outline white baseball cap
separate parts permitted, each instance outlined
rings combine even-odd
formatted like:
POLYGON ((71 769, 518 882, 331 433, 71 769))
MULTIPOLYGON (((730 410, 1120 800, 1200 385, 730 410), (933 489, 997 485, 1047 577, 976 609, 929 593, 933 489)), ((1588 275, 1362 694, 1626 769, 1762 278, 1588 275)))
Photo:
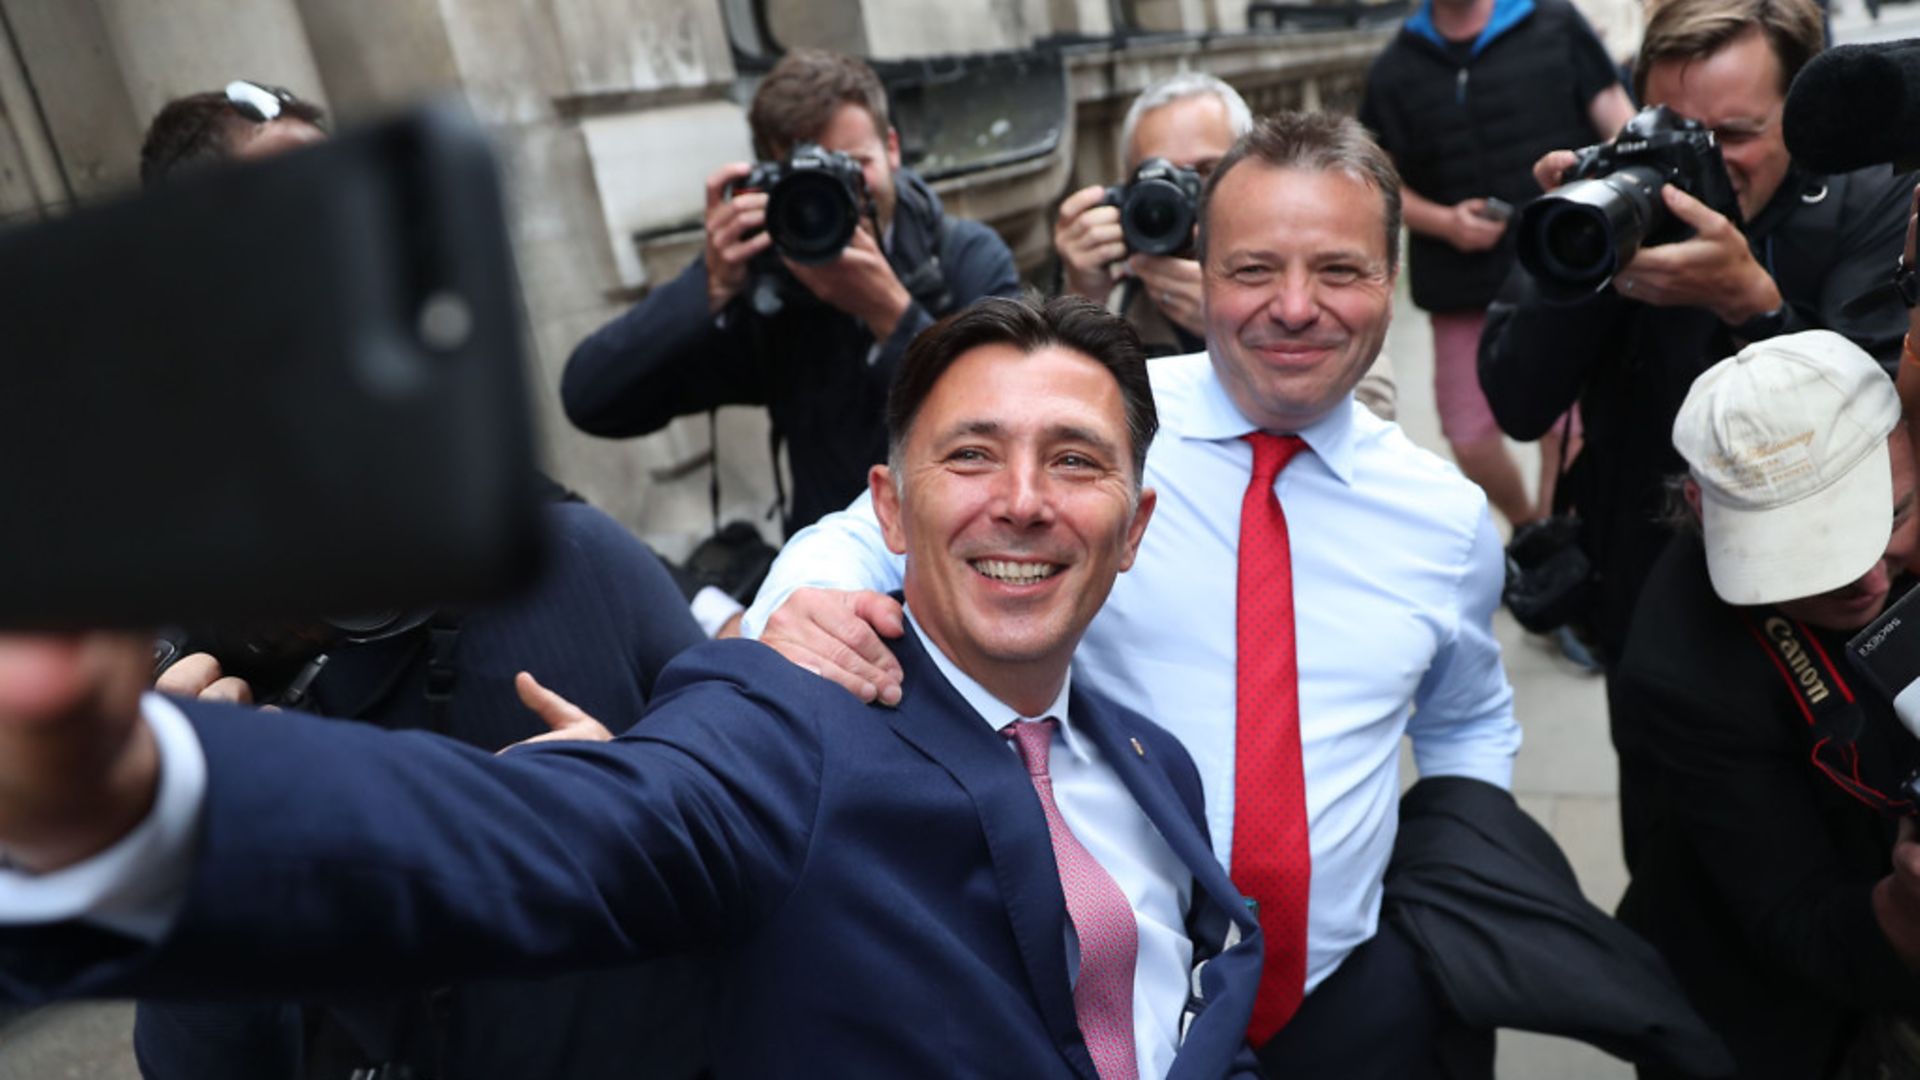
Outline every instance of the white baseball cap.
POLYGON ((1676 418, 1672 437, 1702 492, 1702 524, 1710 578, 1716 593, 1730 605, 1759 605, 1809 597, 1844 586, 1867 574, 1884 553, 1892 528, 1892 477, 1887 440, 1902 413, 1894 383, 1868 354, 1832 330, 1811 330, 1756 342, 1710 368, 1695 381, 1676 418))

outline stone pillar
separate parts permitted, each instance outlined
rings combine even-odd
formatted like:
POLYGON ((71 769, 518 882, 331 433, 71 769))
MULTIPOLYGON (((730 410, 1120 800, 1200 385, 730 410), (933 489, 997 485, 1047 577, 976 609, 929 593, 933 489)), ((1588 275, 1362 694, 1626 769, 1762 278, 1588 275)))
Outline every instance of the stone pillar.
POLYGON ((64 175, 52 139, 44 123, 25 68, 19 63, 20 51, 6 23, 0 21, 0 224, 12 219, 39 217, 66 209, 74 196, 64 175))
MULTIPOLYGON (((664 0, 298 0, 319 67, 345 113, 363 113, 444 90, 458 90, 493 133, 505 175, 524 305, 535 363, 531 378, 549 466, 554 474, 675 555, 707 524, 705 474, 662 482, 708 443, 704 418, 690 418, 651 438, 608 442, 574 432, 559 409, 557 389, 565 361, 577 342, 633 301, 632 287, 648 280, 633 252, 634 199, 625 186, 634 158, 653 160, 660 184, 678 184, 674 205, 697 216, 704 168, 692 167, 693 151, 656 141, 662 130, 687 130, 670 119, 682 112, 705 134, 728 128, 706 112, 721 109, 735 76, 719 4, 664 0)), ((725 456, 740 474, 723 477, 733 510, 757 512, 770 496, 763 416, 727 417, 722 436, 739 449, 725 456)))
POLYGON ((1210 29, 1209 0, 1130 0, 1133 17, 1138 30, 1173 32, 1196 32, 1210 29))
POLYGON ((1050 0, 1048 12, 1052 30, 1057 33, 1076 33, 1091 36, 1105 36, 1114 32, 1110 0, 1050 0))
POLYGON ((294 0, 250 0, 242 5, 223 0, 169 0, 163 5, 147 0, 94 0, 141 131, 166 101, 193 92, 216 89, 237 78, 250 78, 287 87, 300 96, 325 106, 328 102, 294 0))
POLYGON ((13 40, 20 80, 15 92, 23 91, 32 101, 18 104, 11 93, 4 100, 16 132, 36 115, 43 119, 66 199, 84 200, 131 188, 137 179, 137 149, 148 117, 139 116, 123 78, 102 13, 91 0, 0 0, 0 7, 13 40))
POLYGON ((348 121, 427 97, 460 91, 461 79, 439 3, 434 0, 295 0, 317 69, 338 115, 348 121))

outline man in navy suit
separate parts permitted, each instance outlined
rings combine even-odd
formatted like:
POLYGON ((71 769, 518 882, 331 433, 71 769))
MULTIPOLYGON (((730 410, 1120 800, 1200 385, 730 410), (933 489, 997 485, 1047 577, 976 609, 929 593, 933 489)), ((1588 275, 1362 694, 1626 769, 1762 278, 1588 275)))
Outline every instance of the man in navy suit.
MULTIPOLYGON (((906 695, 896 710, 867 705, 751 641, 692 649, 662 675, 653 709, 627 736, 609 742, 553 742, 493 758, 430 736, 256 718, 228 707, 139 697, 139 660, 105 638, 0 641, 0 851, 15 868, 1 873, 0 990, 9 994, 319 992, 379 982, 545 971, 705 947, 723 976, 712 1058, 720 1076, 1257 1076, 1243 1041, 1260 965, 1258 925, 1209 851, 1195 768, 1170 735, 1068 681, 1070 654, 1119 573, 1130 565, 1155 499, 1140 487, 1142 460, 1157 423, 1138 340, 1123 322, 1078 299, 1045 304, 989 300, 934 327, 912 348, 888 402, 891 456, 870 478, 889 544, 906 554, 906 695)), ((524 677, 530 703, 565 712, 524 677)))

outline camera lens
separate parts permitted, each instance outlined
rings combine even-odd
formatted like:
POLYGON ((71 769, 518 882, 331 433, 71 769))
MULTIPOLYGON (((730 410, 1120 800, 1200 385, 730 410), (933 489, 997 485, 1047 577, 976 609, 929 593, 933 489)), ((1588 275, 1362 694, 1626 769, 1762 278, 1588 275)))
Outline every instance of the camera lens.
POLYGON ((780 252, 796 262, 809 263, 825 262, 837 257, 849 241, 858 222, 858 209, 851 191, 837 178, 825 172, 808 171, 789 174, 776 185, 769 198, 767 228, 780 252))
POLYGON ((1657 195, 1663 179, 1652 169, 1631 165, 1601 178, 1574 181, 1543 196, 1524 207, 1518 224, 1517 257, 1548 296, 1568 298, 1602 289, 1618 269, 1633 257, 1665 211, 1657 195))
POLYGON ((1575 270, 1582 277, 1603 271, 1611 254, 1612 245, 1602 220, 1591 214, 1575 212, 1556 215, 1546 228, 1544 242, 1552 261, 1575 270))
POLYGON ((1186 194, 1173 184, 1162 181, 1147 181, 1134 186, 1128 194, 1122 214, 1123 234, 1129 250, 1152 255, 1173 255, 1183 253, 1190 245, 1194 221, 1194 210, 1186 194))

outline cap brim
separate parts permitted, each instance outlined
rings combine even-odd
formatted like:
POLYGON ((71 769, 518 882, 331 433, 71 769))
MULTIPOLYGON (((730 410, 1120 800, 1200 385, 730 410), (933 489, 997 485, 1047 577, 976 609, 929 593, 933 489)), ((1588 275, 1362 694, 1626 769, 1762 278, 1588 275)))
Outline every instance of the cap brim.
POLYGON ((1884 441, 1842 477, 1816 493, 1787 505, 1757 510, 1734 506, 1716 499, 1711 489, 1702 487, 1702 522, 1711 584, 1722 600, 1735 605, 1771 604, 1818 595, 1850 584, 1866 574, 1885 553, 1892 527, 1891 459, 1884 441))

